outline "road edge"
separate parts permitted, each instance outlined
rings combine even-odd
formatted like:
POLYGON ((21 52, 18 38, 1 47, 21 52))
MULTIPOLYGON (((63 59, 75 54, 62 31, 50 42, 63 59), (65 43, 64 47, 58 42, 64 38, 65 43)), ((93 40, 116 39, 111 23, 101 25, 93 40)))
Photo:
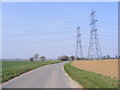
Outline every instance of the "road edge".
POLYGON ((62 69, 65 74, 70 81, 75 85, 75 88, 82 88, 84 87, 70 77, 65 71, 64 69, 64 65, 62 65, 62 69))
MULTIPOLYGON (((3 85, 8 84, 8 83, 13 81, 21 77, 29 74, 33 72, 38 69, 45 67, 49 66, 47 65, 52 65, 50 64, 46 65, 45 65, 31 70, 23 73, 18 76, 15 77, 3 83, 1 83, 1 87, 3 87, 3 85)), ((54 64, 56 64, 55 62, 54 64)))

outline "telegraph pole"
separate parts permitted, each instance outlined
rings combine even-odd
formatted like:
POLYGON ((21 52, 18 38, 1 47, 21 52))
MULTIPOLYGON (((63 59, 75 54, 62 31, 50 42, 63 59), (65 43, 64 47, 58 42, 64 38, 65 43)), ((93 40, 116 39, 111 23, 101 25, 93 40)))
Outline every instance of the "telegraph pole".
POLYGON ((78 58, 76 57, 82 58, 82 47, 81 40, 80 27, 78 25, 77 30, 77 36, 76 49, 75 57, 78 58))
POLYGON ((100 59, 102 56, 101 48, 99 43, 97 31, 96 24, 97 20, 95 20, 95 11, 92 10, 91 15, 91 25, 90 23, 91 27, 91 31, 90 42, 88 53, 88 58, 91 59, 100 59))

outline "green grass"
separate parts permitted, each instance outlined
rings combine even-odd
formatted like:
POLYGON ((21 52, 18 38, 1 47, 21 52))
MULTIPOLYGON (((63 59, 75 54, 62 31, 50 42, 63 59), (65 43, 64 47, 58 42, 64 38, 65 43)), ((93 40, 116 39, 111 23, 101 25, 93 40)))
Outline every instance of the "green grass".
POLYGON ((11 79, 22 74, 23 73, 29 71, 33 69, 35 69, 42 66, 49 64, 59 63, 62 61, 41 61, 43 62, 39 61, 2 61, 2 76, 0 76, 0 80, 2 77, 1 83, 2 81, 2 83, 11 79))
POLYGON ((118 81, 106 76, 104 76, 100 74, 94 73, 92 72, 79 69, 73 66, 69 63, 66 63, 64 66, 65 72, 69 74, 72 79, 76 81, 85 88, 118 88, 118 81))

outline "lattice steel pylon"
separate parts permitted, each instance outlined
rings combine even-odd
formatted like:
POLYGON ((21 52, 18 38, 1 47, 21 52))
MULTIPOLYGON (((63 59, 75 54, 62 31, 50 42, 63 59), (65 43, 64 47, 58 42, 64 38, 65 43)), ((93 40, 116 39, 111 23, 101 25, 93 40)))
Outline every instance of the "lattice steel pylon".
POLYGON ((77 30, 77 37, 76 50, 75 57, 78 58, 76 57, 82 58, 82 47, 81 40, 80 27, 78 25, 77 30))
POLYGON ((102 56, 101 48, 99 43, 97 31, 96 24, 97 20, 95 20, 95 11, 92 10, 91 15, 91 25, 90 23, 91 27, 91 31, 90 42, 88 53, 88 58, 91 59, 100 59, 102 56))

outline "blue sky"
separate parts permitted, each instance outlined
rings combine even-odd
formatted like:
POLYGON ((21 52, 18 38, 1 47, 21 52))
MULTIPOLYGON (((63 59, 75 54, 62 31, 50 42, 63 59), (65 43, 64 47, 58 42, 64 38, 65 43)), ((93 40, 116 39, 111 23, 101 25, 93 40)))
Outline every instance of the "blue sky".
POLYGON ((3 13, 2 11, 3 17, 3 58, 28 58, 32 56, 36 53, 37 53, 41 56, 46 56, 47 58, 51 58, 53 59, 59 56, 64 55, 75 55, 76 43, 76 29, 78 25, 81 27, 81 33, 83 52, 84 57, 87 57, 90 38, 90 32, 91 28, 90 23, 90 13, 93 8, 96 12, 96 19, 98 20, 97 24, 98 34, 100 45, 101 46, 103 55, 109 55, 113 56, 117 55, 118 51, 118 22, 117 24, 118 18, 118 6, 117 2, 106 2, 101 3, 89 2, 86 3, 82 2, 46 2, 48 3, 40 2, 35 3, 31 2, 16 3, 10 2, 12 3, 3 3, 3 13))

